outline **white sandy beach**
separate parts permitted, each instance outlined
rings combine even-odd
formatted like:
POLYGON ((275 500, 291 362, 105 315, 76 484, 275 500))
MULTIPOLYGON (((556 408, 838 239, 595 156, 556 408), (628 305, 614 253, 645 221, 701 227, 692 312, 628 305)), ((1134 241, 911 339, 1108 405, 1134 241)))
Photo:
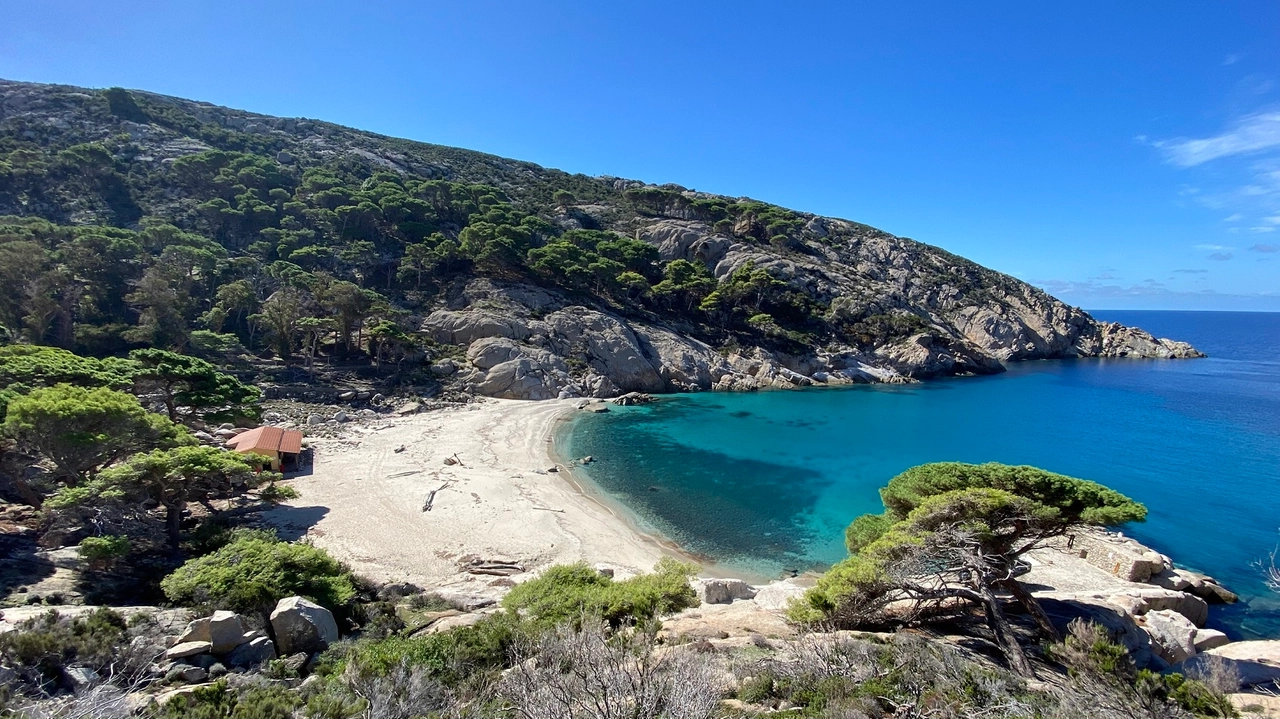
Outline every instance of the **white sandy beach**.
POLYGON ((316 439, 313 473, 289 482, 302 496, 266 516, 289 537, 306 537, 352 567, 358 573, 378 582, 410 582, 426 588, 449 588, 482 594, 495 577, 473 576, 460 567, 465 557, 517 562, 531 572, 550 564, 580 561, 614 567, 620 575, 649 570, 667 551, 656 541, 638 533, 608 507, 579 490, 565 472, 545 472, 555 463, 550 450, 555 423, 574 410, 572 401, 529 401, 484 399, 466 407, 384 419, 352 427, 346 439, 316 439), (432 489, 438 489, 430 512, 422 508, 432 489), (444 460, 456 453, 462 465, 445 465, 444 460))

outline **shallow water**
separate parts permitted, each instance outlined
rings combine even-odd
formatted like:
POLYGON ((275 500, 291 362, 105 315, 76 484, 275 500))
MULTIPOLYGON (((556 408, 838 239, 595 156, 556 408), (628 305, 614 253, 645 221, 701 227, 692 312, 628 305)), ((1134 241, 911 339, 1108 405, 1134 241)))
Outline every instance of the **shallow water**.
POLYGON ((925 462, 948 460, 1029 464, 1103 483, 1148 504, 1149 521, 1125 528, 1128 533, 1173 557, 1181 565, 1209 573, 1243 596, 1242 605, 1214 609, 1211 623, 1238 637, 1280 636, 1280 597, 1266 589, 1255 564, 1276 546, 1280 524, 1280 313, 1094 312, 1096 317, 1139 325, 1159 335, 1189 341, 1212 356, 1199 361, 1067 360, 1015 364, 999 376, 939 380, 911 386, 874 386, 740 394, 708 393, 673 396, 643 407, 615 408, 607 414, 577 413, 557 442, 567 456, 595 456, 585 474, 604 492, 632 511, 641 525, 730 570, 754 576, 775 576, 787 570, 822 568, 844 557, 842 530, 857 514, 882 511, 876 490, 901 470, 925 462))

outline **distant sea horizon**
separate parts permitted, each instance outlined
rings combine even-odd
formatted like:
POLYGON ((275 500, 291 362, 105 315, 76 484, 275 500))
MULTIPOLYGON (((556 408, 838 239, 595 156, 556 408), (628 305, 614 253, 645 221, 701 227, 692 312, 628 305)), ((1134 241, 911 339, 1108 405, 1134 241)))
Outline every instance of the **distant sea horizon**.
POLYGON ((843 529, 858 514, 882 511, 876 490, 905 468, 930 461, 1000 462, 1031 465, 1104 483, 1148 505, 1148 521, 1122 527, 1124 532, 1170 556, 1181 566, 1208 573, 1242 596, 1240 605, 1213 608, 1210 623, 1237 638, 1280 638, 1280 596, 1266 588, 1258 565, 1280 542, 1280 313, 1201 310, 1088 310, 1097 319, 1138 326, 1159 337, 1187 341, 1210 356, 1195 360, 1077 359, 1010 363, 1006 373, 992 376, 936 379, 913 385, 877 385, 747 393, 700 393, 665 396, 653 404, 577 415, 563 427, 556 443, 567 456, 594 456, 583 473, 605 496, 626 508, 640 528, 667 538, 722 572, 765 579, 792 571, 821 570, 845 557, 843 529))

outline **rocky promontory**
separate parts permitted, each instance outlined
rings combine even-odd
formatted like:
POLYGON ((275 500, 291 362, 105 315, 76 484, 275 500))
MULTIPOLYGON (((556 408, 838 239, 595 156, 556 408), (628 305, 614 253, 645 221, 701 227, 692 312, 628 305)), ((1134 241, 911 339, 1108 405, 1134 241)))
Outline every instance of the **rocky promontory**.
MULTIPOLYGON (((1011 280, 1011 290, 981 306, 941 300, 932 293, 884 281, 881 291, 930 321, 917 332, 868 347, 831 343, 819 348, 801 348, 794 352, 762 346, 717 347, 669 323, 576 303, 573 298, 547 288, 479 279, 467 284, 447 306, 424 317, 421 329, 438 342, 454 345, 465 351, 465 361, 454 361, 435 367, 437 375, 454 376, 475 393, 502 398, 612 397, 628 392, 741 391, 864 383, 904 383, 937 376, 1002 373, 1005 362, 1052 358, 1091 357, 1180 359, 1204 356, 1188 343, 1157 338, 1138 328, 1100 321, 1031 287, 1011 280)), ((837 299, 857 290, 847 278, 833 275, 833 268, 790 265, 788 271, 801 284, 832 282, 837 299)), ((915 256, 904 252, 898 260, 906 277, 914 262, 926 261, 925 250, 918 247, 915 256)), ((732 272, 732 263, 715 271, 732 272)))

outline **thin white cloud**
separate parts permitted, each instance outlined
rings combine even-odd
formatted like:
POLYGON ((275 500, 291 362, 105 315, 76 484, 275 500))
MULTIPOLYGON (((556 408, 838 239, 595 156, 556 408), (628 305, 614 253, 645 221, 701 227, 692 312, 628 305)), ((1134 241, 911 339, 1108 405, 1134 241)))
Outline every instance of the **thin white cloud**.
POLYGON ((1251 231, 1255 233, 1267 233, 1274 232, 1277 228, 1274 226, 1255 226, 1250 228, 1251 231))
POLYGON ((1223 219, 1224 222, 1237 222, 1244 218, 1241 213, 1235 213, 1223 219))
POLYGON ((1211 137, 1194 139, 1185 138, 1154 142, 1164 152, 1168 160, 1174 164, 1185 167, 1195 166, 1220 158, 1263 151, 1280 147, 1280 110, 1249 115, 1243 118, 1232 128, 1220 134, 1211 137))
POLYGON ((1226 246, 1215 244, 1198 244, 1193 246, 1195 249, 1216 251, 1225 251, 1234 250, 1234 247, 1226 246))
POLYGON ((1209 272, 1207 269, 1176 269, 1172 272, 1182 274, 1205 274, 1209 272))
POLYGON ((1233 65, 1240 61, 1241 57, 1239 53, 1233 53, 1226 56, 1221 64, 1224 66, 1228 66, 1233 65))

